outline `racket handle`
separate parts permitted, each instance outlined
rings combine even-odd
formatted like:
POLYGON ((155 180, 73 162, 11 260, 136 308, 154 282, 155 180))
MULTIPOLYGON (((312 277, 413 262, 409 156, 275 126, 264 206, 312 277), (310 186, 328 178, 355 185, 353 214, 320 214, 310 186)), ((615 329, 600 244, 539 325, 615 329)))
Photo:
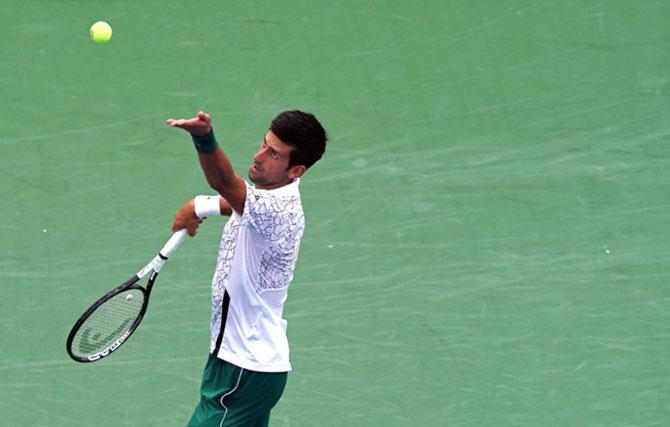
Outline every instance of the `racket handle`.
POLYGON ((159 254, 166 259, 170 257, 179 247, 183 242, 187 236, 187 229, 181 229, 173 234, 171 237, 160 251, 159 254))

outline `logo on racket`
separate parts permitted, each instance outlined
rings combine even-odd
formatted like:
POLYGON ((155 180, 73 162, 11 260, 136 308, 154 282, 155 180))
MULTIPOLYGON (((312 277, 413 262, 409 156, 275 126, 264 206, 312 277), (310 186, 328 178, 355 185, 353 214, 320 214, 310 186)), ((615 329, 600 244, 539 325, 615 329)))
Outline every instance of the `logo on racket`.
MULTIPOLYGON (((95 333, 91 338, 92 327, 88 327, 82 334, 81 341, 78 346, 80 351, 84 354, 89 353, 100 347, 102 345, 108 342, 118 335, 132 322, 133 318, 132 317, 127 319, 115 330, 108 335, 103 337, 101 333, 95 333)), ((113 345, 124 341, 129 334, 129 330, 119 338, 113 345)), ((89 358, 93 357, 104 352, 91 355, 89 358)))

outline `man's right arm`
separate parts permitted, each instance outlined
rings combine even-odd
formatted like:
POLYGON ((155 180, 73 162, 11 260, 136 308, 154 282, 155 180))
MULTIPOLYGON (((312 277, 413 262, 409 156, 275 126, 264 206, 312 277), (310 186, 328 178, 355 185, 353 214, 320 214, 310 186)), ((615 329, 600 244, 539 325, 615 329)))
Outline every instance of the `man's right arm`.
MULTIPOLYGON (((172 229, 174 233, 179 230, 185 228, 190 236, 194 236, 197 232, 198 227, 206 217, 200 218, 196 215, 195 203, 195 199, 191 199, 182 205, 175 214, 172 229)), ((219 196, 215 196, 218 200, 220 212, 220 215, 230 216, 232 213, 232 209, 225 199, 219 196)))

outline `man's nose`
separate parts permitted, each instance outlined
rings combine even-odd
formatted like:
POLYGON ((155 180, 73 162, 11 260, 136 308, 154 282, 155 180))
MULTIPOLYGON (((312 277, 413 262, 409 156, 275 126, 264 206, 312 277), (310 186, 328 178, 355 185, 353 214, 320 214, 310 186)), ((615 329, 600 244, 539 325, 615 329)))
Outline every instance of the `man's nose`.
POLYGON ((260 148, 253 157, 254 162, 255 161, 260 162, 265 155, 267 151, 266 149, 262 148, 260 148))

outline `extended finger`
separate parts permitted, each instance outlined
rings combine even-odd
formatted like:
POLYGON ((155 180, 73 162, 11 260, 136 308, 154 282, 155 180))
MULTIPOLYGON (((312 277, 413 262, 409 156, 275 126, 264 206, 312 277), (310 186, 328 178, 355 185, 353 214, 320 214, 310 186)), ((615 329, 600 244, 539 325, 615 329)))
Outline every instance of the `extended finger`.
POLYGON ((180 120, 170 118, 166 120, 166 123, 170 126, 177 127, 181 127, 179 126, 183 125, 184 120, 182 119, 178 119, 180 120))

